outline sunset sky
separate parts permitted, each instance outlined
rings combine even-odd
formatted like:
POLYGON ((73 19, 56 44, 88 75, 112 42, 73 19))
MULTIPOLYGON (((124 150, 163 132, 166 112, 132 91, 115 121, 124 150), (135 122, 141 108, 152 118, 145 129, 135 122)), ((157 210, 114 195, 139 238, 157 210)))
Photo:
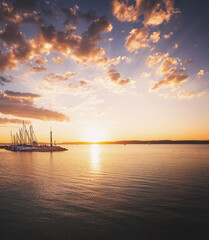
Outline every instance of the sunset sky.
POLYGON ((10 142, 10 129, 15 133, 21 125, 23 119, 26 124, 32 124, 38 141, 49 141, 49 129, 53 127, 54 137, 57 142, 84 141, 128 140, 135 139, 141 140, 170 139, 175 140, 190 139, 209 140, 209 19, 208 14, 209 4, 207 0, 200 1, 164 0, 74 0, 70 1, 58 0, 12 0, 0 2, 0 142, 10 142))

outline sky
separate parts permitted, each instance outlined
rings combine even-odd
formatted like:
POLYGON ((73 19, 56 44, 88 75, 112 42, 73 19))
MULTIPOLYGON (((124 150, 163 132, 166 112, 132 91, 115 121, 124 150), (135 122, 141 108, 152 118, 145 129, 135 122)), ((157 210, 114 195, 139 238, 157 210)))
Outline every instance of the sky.
POLYGON ((70 1, 58 0, 43 1, 39 0, 9 0, 0 2, 0 142, 10 142, 10 130, 14 133, 20 128, 23 120, 27 126, 32 123, 38 142, 49 142, 49 131, 52 126, 54 139, 58 142, 87 141, 146 140, 168 139, 175 140, 209 140, 209 45, 208 16, 209 2, 205 0, 182 1, 178 0, 74 0, 70 1))

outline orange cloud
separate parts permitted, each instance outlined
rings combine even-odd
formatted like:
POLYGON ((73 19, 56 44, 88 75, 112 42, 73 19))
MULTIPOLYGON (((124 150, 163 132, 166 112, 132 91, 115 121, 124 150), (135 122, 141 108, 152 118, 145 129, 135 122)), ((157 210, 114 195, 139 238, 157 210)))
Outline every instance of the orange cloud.
POLYGON ((151 55, 147 58, 146 63, 149 67, 151 67, 160 62, 161 60, 169 55, 168 53, 163 53, 157 52, 159 53, 155 53, 154 55, 151 55))
POLYGON ((134 21, 136 21, 138 17, 138 13, 136 7, 133 5, 129 5, 129 7, 126 0, 126 2, 124 1, 113 0, 112 3, 112 14, 119 20, 123 22, 125 21, 129 22, 134 21))
POLYGON ((187 75, 174 74, 174 75, 167 76, 166 78, 154 84, 154 87, 153 85, 152 90, 157 90, 158 88, 169 87, 173 87, 177 85, 182 83, 183 82, 187 81, 188 77, 187 75))
POLYGON ((204 69, 200 70, 197 74, 198 79, 199 77, 204 75, 205 73, 205 71, 203 70, 204 69))
POLYGON ((37 119, 45 121, 69 121, 69 117, 61 113, 43 108, 39 108, 34 104, 32 99, 30 100, 22 98, 17 98, 9 97, 6 95, 1 91, 0 92, 0 112, 7 115, 11 115, 19 117, 30 118, 37 119))
POLYGON ((149 40, 154 43, 157 43, 160 39, 160 31, 156 31, 158 32, 153 32, 150 36, 149 40))
POLYGON ((56 73, 50 73, 44 76, 42 79, 48 82, 56 83, 66 81, 68 80, 70 76, 74 76, 76 74, 73 72, 66 72, 64 75, 56 73))
POLYGON ((115 83, 122 86, 127 84, 131 82, 131 80, 132 79, 128 78, 124 80, 120 78, 122 78, 121 74, 114 69, 109 69, 111 70, 107 71, 107 74, 110 80, 115 83))
POLYGON ((34 62, 37 64, 43 64, 49 61, 45 58, 43 57, 36 57, 35 59, 34 57, 34 62))
POLYGON ((172 34, 173 36, 173 32, 171 32, 168 34, 163 35, 164 40, 165 39, 169 39, 171 36, 172 34))
POLYGON ((140 29, 132 29, 129 35, 126 39, 125 45, 127 49, 131 52, 140 48, 148 47, 150 45, 147 42, 147 40, 149 33, 147 29, 146 28, 142 28, 140 29))
POLYGON ((173 58, 169 57, 164 60, 163 61, 160 66, 158 70, 158 73, 162 75, 166 75, 176 73, 177 69, 176 67, 172 67, 172 65, 178 65, 178 63, 177 58, 173 58))
POLYGON ((174 4, 173 0, 161 0, 157 1, 145 0, 139 0, 131 1, 129 0, 125 1, 113 0, 112 3, 112 12, 113 14, 118 20, 123 21, 131 22, 132 21, 136 21, 142 16, 144 16, 144 20, 143 22, 145 26, 148 25, 157 25, 161 24, 165 21, 167 21, 168 22, 173 14, 176 13, 173 6, 174 4), (134 3, 132 4, 129 3, 134 3))
POLYGON ((63 59, 60 57, 55 57, 51 59, 53 60, 53 61, 59 64, 63 62, 63 59))

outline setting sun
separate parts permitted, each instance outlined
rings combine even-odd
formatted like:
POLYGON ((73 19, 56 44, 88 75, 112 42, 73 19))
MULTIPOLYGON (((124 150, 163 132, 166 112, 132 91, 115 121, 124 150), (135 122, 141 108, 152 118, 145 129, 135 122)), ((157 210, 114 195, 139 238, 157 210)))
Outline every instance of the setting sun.
POLYGON ((104 130, 101 126, 97 126, 97 125, 95 126, 91 126, 85 129, 84 134, 84 141, 89 142, 98 142, 105 141, 106 139, 106 135, 104 130))

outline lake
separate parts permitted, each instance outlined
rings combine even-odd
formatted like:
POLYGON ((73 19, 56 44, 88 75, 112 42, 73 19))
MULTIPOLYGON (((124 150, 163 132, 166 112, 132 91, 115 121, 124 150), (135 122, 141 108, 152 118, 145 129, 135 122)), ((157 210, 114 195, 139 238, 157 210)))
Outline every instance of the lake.
POLYGON ((142 239, 205 239, 204 235, 209 233, 209 145, 125 145, 97 145, 64 145, 70 151, 49 153, 45 152, 23 153, 0 150, 0 232, 4 239, 37 239, 99 239, 142 239))

